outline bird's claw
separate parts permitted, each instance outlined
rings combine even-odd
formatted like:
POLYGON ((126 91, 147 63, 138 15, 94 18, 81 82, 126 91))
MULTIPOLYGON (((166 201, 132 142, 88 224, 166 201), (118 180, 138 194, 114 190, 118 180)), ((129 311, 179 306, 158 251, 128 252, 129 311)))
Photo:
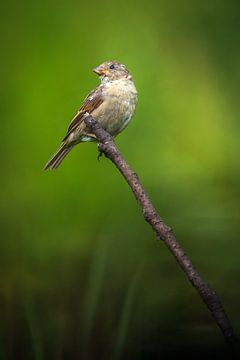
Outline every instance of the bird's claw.
POLYGON ((102 158, 103 152, 99 150, 97 158, 98 161, 100 161, 101 156, 102 158))

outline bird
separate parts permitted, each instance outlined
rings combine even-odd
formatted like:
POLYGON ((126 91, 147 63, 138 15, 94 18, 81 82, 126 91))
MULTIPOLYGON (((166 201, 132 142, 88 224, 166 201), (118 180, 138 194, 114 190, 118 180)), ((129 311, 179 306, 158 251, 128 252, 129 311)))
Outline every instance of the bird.
POLYGON ((66 156, 77 144, 87 142, 97 141, 96 136, 89 130, 84 121, 84 115, 87 113, 97 120, 104 130, 114 137, 127 127, 135 111, 137 103, 137 91, 131 75, 125 65, 113 60, 104 62, 93 70, 99 77, 101 82, 100 85, 90 92, 85 99, 81 107, 70 123, 66 135, 63 139, 61 145, 57 151, 50 159, 45 166, 44 170, 51 169, 56 169, 61 163, 66 156))

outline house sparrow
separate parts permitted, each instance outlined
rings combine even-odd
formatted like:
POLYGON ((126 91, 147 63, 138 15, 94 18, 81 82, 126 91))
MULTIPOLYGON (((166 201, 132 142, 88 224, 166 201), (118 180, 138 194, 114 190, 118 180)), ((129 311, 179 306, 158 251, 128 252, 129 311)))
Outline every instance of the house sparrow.
POLYGON ((120 133, 129 123, 134 113, 137 102, 137 92, 132 77, 124 65, 114 61, 107 61, 102 64, 93 70, 101 78, 101 84, 88 95, 80 109, 69 125, 68 131, 62 142, 61 146, 45 166, 45 170, 50 169, 56 169, 61 163, 65 157, 72 149, 75 145, 81 142, 97 141, 95 135, 91 133, 85 124, 84 119, 84 114, 88 113, 92 115, 107 132, 114 136, 120 133))

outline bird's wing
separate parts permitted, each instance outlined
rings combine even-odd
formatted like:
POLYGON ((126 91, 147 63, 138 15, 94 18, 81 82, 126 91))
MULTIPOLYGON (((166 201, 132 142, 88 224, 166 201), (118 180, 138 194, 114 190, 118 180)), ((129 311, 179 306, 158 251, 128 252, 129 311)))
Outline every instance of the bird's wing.
POLYGON ((83 115, 88 112, 90 114, 103 103, 102 89, 100 84, 100 86, 99 87, 95 89, 91 92, 89 94, 84 101, 83 105, 82 106, 79 110, 78 112, 72 120, 68 128, 68 132, 63 140, 64 142, 68 137, 83 121, 83 115))

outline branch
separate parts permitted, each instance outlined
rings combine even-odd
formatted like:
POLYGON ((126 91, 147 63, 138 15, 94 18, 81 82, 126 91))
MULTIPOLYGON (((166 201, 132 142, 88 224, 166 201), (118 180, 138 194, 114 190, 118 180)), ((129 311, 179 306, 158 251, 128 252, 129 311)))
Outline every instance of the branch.
POLYGON ((220 329, 227 344, 232 351, 239 347, 239 339, 235 334, 233 328, 227 315, 217 295, 201 277, 177 241, 171 228, 167 226, 157 212, 150 200, 137 176, 130 167, 117 148, 110 134, 106 132, 92 116, 86 113, 84 119, 86 125, 96 137, 99 142, 98 149, 99 147, 100 155, 104 153, 106 157, 112 161, 121 173, 134 193, 136 199, 142 209, 144 218, 150 225, 156 234, 158 240, 162 240, 174 256, 191 283, 211 313, 215 321, 220 329))

